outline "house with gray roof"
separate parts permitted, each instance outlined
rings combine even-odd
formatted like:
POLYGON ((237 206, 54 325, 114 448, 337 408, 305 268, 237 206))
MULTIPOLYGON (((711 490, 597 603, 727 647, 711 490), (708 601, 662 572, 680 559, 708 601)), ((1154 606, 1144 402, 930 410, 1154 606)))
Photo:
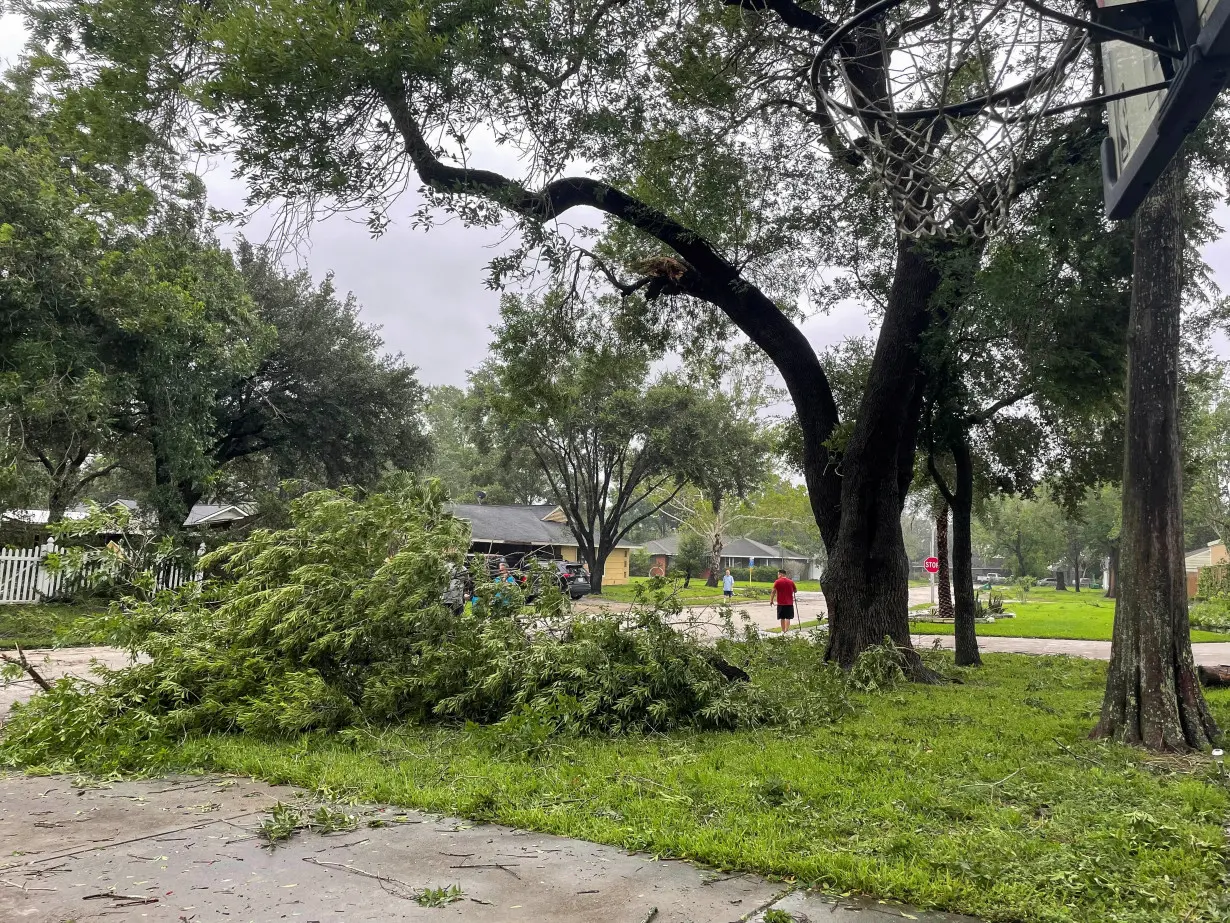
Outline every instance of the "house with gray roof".
MULTIPOLYGON (((457 517, 468 521, 472 530, 471 553, 513 556, 531 555, 565 561, 579 561, 579 547, 562 509, 554 504, 503 505, 499 504, 452 504, 449 509, 457 517)), ((603 585, 628 583, 630 574, 630 543, 620 541, 607 560, 603 576, 603 585)))
MULTIPOLYGON (((721 568, 735 567, 764 566, 778 567, 786 570, 797 578, 807 575, 811 561, 808 556, 784 547, 760 542, 748 538, 722 536, 721 568)), ((644 547, 650 558, 650 573, 654 575, 664 575, 670 570, 671 560, 678 554, 679 536, 675 534, 646 542, 644 547)))

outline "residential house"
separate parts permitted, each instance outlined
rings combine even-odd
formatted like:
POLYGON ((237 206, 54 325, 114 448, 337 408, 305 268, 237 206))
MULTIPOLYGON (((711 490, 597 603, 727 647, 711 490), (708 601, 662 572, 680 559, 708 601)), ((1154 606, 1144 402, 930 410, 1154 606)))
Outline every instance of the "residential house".
POLYGON ((1217 540, 1186 554, 1185 561, 1188 598, 1196 597, 1200 569, 1205 567, 1230 563, 1230 555, 1224 542, 1217 540))
MULTIPOLYGON (((520 505, 455 504, 449 507, 453 514, 470 523, 472 534, 471 552, 517 556, 530 555, 575 562, 580 560, 578 543, 567 523, 566 516, 559 506, 551 504, 520 505)), ((630 543, 620 541, 607 559, 602 579, 605 586, 628 583, 630 575, 630 543)))
MULTIPOLYGON (((214 531, 225 530, 250 518, 253 512, 240 506, 224 504, 197 504, 192 507, 183 524, 184 528, 214 531)), ((44 536, 50 515, 47 509, 12 509, 4 512, 0 519, 0 535, 44 536)), ((79 505, 65 511, 64 518, 71 521, 85 519, 89 513, 85 505, 79 505)), ((141 510, 136 501, 125 499, 118 499, 104 506, 122 506, 136 514, 141 510)))
MULTIPOLYGON (((748 538, 722 536, 721 569, 763 566, 778 567, 784 569, 797 579, 810 575, 812 561, 808 556, 784 547, 759 542, 748 538)), ((647 542, 644 547, 650 558, 650 575, 664 575, 670 570, 672 560, 678 553, 679 537, 676 533, 665 537, 647 542)), ((696 576, 707 577, 707 572, 696 576)))

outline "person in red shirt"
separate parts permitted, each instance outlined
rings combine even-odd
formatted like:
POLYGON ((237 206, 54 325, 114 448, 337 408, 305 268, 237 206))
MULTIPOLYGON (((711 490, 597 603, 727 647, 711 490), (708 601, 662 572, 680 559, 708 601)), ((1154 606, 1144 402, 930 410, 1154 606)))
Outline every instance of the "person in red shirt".
POLYGON ((777 614, 783 635, 790 629, 791 621, 795 618, 794 599, 797 588, 793 580, 789 578, 784 570, 779 570, 777 579, 773 585, 770 600, 770 606, 777 604, 777 614))

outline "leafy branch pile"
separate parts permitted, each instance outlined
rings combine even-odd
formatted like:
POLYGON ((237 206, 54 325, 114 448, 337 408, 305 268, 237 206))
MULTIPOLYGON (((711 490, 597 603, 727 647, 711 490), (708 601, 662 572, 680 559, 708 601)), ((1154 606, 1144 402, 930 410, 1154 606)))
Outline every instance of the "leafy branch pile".
POLYGON ((448 513, 439 485, 408 483, 382 493, 314 492, 294 501, 287 530, 259 532, 204 557, 205 583, 114 604, 93 640, 125 648, 140 661, 128 668, 103 672, 98 683, 67 677, 14 713, 0 745, 0 763, 138 768, 156 765, 159 753, 189 734, 242 732, 272 736, 399 722, 468 721, 484 724, 544 715, 554 731, 605 732, 722 728, 834 718, 848 710, 848 681, 814 649, 804 679, 784 679, 765 642, 722 641, 717 650, 690 640, 668 624, 674 613, 652 600, 622 614, 572 615, 557 592, 547 588, 535 610, 526 610, 515 587, 481 582, 476 589, 481 604, 455 617, 443 599, 470 540, 468 525, 448 513), (751 681, 729 679, 719 656, 747 666, 751 681))

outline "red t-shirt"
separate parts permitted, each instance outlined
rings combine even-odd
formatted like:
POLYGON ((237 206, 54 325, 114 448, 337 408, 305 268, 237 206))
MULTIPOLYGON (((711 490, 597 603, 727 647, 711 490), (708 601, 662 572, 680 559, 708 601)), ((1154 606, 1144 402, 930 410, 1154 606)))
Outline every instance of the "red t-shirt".
POLYGON ((778 578, 773 585, 773 589, 776 594, 777 604, 784 606, 793 605, 794 599, 794 595, 797 589, 795 584, 790 578, 782 576, 778 578))

